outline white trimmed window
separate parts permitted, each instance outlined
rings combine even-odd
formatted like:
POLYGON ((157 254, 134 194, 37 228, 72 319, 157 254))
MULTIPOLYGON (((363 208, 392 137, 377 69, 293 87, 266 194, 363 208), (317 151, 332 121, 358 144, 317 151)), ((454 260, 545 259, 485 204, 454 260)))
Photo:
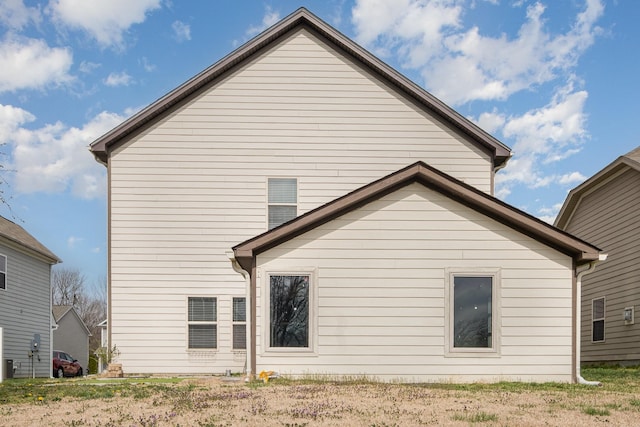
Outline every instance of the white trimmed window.
POLYGON ((289 275, 270 275, 268 279, 269 319, 268 347, 273 348, 302 348, 307 349, 311 348, 310 325, 310 301, 311 293, 310 284, 311 274, 293 274, 289 275))
POLYGON ((217 299, 214 297, 188 297, 188 349, 217 349, 217 299))
POLYGON ((7 257, 4 255, 0 255, 0 289, 5 290, 7 286, 7 257))
POLYGON ((233 298, 232 329, 233 340, 232 345, 234 350, 246 350, 246 298, 242 297, 233 298))
POLYGON ((466 354, 491 353, 496 354, 499 350, 499 333, 498 326, 499 314, 498 310, 499 304, 499 272, 495 270, 486 270, 484 271, 450 271, 448 275, 448 293, 447 297, 448 305, 448 351, 449 355, 466 354))
POLYGON ((297 215, 297 179, 293 178, 268 178, 268 229, 274 228, 296 217, 297 215))
POLYGON ((605 342, 605 297, 600 298, 594 299, 592 301, 592 342, 605 342))

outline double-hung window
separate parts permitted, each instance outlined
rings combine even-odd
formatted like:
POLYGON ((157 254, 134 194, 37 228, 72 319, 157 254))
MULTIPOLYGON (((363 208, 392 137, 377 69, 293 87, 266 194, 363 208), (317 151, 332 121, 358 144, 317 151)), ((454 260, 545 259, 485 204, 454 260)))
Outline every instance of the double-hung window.
POLYGON ((296 217, 297 215, 297 179, 293 178, 268 178, 268 229, 274 228, 296 217))
POLYGON ((232 329, 232 345, 234 350, 246 350, 246 298, 236 297, 238 298, 233 298, 232 329))
POLYGON ((310 348, 310 290, 310 274, 301 274, 299 275, 270 275, 268 283, 269 313, 269 348, 310 348))
POLYGON ((217 349, 217 299, 214 297, 188 297, 188 349, 217 349))
POLYGON ((605 297, 600 298, 594 299, 592 301, 592 342, 605 342, 605 297))
POLYGON ((449 342, 448 351, 449 355, 471 353, 498 353, 498 334, 496 330, 498 323, 498 297, 497 293, 499 277, 497 271, 489 272, 454 272, 450 272, 448 287, 448 338, 449 342))
POLYGON ((0 289, 4 290, 7 286, 7 257, 4 255, 0 255, 0 289))

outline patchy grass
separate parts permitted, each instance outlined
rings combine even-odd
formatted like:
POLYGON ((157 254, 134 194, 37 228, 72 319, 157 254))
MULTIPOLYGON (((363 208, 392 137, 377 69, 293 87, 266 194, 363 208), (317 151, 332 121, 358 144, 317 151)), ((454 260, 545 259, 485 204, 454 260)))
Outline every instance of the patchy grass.
POLYGON ((45 402, 59 402, 71 398, 83 400, 104 399, 127 396, 131 396, 138 399, 142 399, 165 389, 172 384, 176 384, 183 380, 182 378, 163 378, 129 379, 113 381, 105 381, 94 379, 83 379, 79 378, 69 379, 47 379, 37 378, 35 379, 12 379, 3 381, 0 385, 0 405, 23 403, 32 401, 40 403, 45 402))
POLYGON ((471 423, 494 422, 498 421, 498 416, 495 414, 490 414, 483 412, 475 412, 477 413, 469 414, 464 413, 462 414, 454 414, 452 419, 456 421, 463 421, 471 423))
POLYGON ((242 381, 227 381, 222 378, 132 378, 113 380, 83 379, 11 379, 0 384, 0 424, 113 427, 123 425, 150 426, 181 425, 208 426, 256 425, 265 426, 321 426, 350 425, 373 426, 431 425, 509 425, 530 426, 544 424, 555 426, 566 425, 634 425, 640 412, 640 368, 589 367, 582 371, 585 379, 602 381, 602 387, 555 383, 427 384, 376 383, 372 378, 361 376, 342 378, 319 376, 298 379, 278 378, 265 383, 258 381, 247 384, 242 381))
POLYGON ((582 412, 583 412, 588 415, 595 416, 607 416, 611 415, 611 412, 607 409, 596 408, 591 406, 587 406, 587 407, 582 408, 582 412))

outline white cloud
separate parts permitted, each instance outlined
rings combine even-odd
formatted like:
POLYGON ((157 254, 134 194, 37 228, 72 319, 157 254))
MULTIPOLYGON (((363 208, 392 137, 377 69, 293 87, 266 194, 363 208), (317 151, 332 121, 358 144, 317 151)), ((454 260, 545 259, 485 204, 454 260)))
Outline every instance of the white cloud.
MULTIPOLYGON (((253 25, 248 28, 245 32, 245 41, 253 37, 275 24, 280 20, 280 14, 272 10, 270 6, 266 6, 265 14, 262 19, 261 23, 258 25, 253 25)), ((233 40, 232 44, 235 48, 243 42, 239 40, 233 40)))
POLYGON ((87 147, 95 139, 121 122, 125 117, 114 113, 102 112, 80 128, 66 126, 60 122, 49 124, 37 129, 28 129, 21 125, 34 119, 32 115, 15 107, 5 106, 0 110, 0 119, 13 129, 7 140, 11 144, 13 163, 9 166, 14 172, 14 190, 19 193, 32 193, 36 192, 59 193, 69 190, 76 196, 87 199, 104 196, 106 183, 104 168, 94 160, 87 147))
POLYGON ((172 28, 174 32, 174 37, 178 42, 182 42, 191 40, 191 30, 189 25, 184 23, 180 21, 176 21, 172 23, 172 28))
POLYGON ((88 61, 82 61, 79 66, 79 71, 83 73, 88 74, 92 72, 101 66, 101 64, 88 61))
POLYGON ((267 6, 262 20, 260 25, 254 26, 249 27, 246 32, 246 37, 252 37, 256 35, 275 24, 280 20, 280 14, 272 10, 271 7, 267 6))
POLYGON ((9 105, 4 105, 0 104, 0 144, 5 144, 11 137, 11 135, 18 131, 22 125, 34 121, 35 117, 29 112, 20 108, 9 105))
POLYGON ((408 67, 419 68, 440 52, 445 30, 459 28, 462 9, 455 1, 430 0, 357 0, 352 12, 352 20, 356 30, 356 38, 358 42, 373 49, 382 56, 394 51, 398 51, 400 57, 408 67))
POLYGON ((147 57, 142 57, 139 61, 145 71, 150 72, 155 71, 157 67, 156 66, 155 64, 150 63, 147 57))
POLYGON ((481 114, 477 120, 470 118, 474 122, 488 133, 493 134, 504 125, 506 119, 504 114, 498 113, 496 109, 491 112, 486 112, 481 114))
POLYGON ((65 48, 52 48, 43 40, 20 37, 13 34, 7 34, 0 44, 0 92, 13 91, 21 89, 36 89, 65 84, 71 82, 74 78, 68 73, 73 61, 71 51, 65 48))
POLYGON ((107 1, 93 0, 50 0, 48 10, 52 17, 53 21, 63 28, 68 27, 85 31, 103 47, 122 47, 124 34, 132 25, 144 22, 148 13, 161 7, 161 0, 111 0, 107 1))
POLYGON ((553 224, 558 213, 562 207, 564 203, 558 203, 549 208, 550 207, 543 207, 538 210, 538 218, 548 223, 553 224))
POLYGON ((570 173, 561 175, 558 180, 559 183, 563 185, 571 185, 583 182, 588 178, 582 174, 578 172, 572 172, 570 173))
POLYGON ((73 236, 70 236, 67 240, 67 246, 72 249, 75 248, 76 244, 83 241, 85 239, 73 236))
POLYGON ((121 86, 127 86, 134 82, 130 75, 123 71, 124 72, 114 72, 110 73, 104 81, 104 85, 112 87, 121 86))
POLYGON ((565 33, 554 35, 547 30, 543 16, 545 8, 541 3, 536 3, 527 8, 523 23, 514 37, 509 37, 505 34, 495 37, 483 35, 478 27, 462 28, 463 0, 358 0, 352 11, 352 19, 356 28, 357 40, 381 54, 395 53, 406 67, 420 70, 428 88, 437 96, 451 104, 458 105, 474 100, 505 100, 512 94, 553 80, 575 66, 580 55, 589 47, 600 30, 595 24, 602 14, 604 7, 599 0, 587 0, 585 9, 577 15, 571 29, 565 33))
MULTIPOLYGON (((515 141, 513 146, 514 156, 503 170, 496 175, 496 182, 502 194, 509 195, 511 186, 522 183, 530 188, 540 188, 555 184, 567 186, 584 180, 584 176, 578 172, 560 174, 546 171, 545 166, 559 161, 579 151, 588 134, 585 128, 586 116, 584 112, 585 103, 588 95, 586 91, 575 91, 571 82, 566 86, 560 89, 547 106, 529 111, 519 116, 507 117, 501 130, 503 135, 515 141)), ((501 116, 496 113, 490 113, 488 117, 501 116)), ((494 122, 500 122, 494 118, 494 122)))
POLYGON ((35 23, 40 23, 42 19, 40 9, 36 7, 27 7, 22 0, 3 0, 0 4, 0 22, 9 28, 18 30, 23 28, 28 24, 32 22, 35 23))
POLYGON ((566 157, 567 146, 578 144, 588 135, 585 128, 586 116, 584 108, 588 95, 586 91, 573 91, 573 84, 569 85, 558 92, 547 106, 527 112, 521 116, 510 118, 503 129, 503 135, 508 138, 512 138, 516 141, 512 149, 519 155, 540 155, 545 162, 557 161, 566 157))

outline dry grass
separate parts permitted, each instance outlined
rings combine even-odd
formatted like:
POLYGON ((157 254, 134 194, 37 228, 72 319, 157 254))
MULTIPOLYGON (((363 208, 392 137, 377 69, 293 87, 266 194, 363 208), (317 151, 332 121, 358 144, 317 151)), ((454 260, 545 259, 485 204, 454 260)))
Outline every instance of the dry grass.
POLYGON ((60 380, 37 381, 19 380, 6 381, 0 385, 0 426, 229 426, 367 426, 371 427, 436 425, 469 426, 541 426, 637 425, 640 415, 640 369, 597 368, 586 371, 585 376, 604 381, 603 387, 597 388, 577 385, 512 383, 459 385, 445 384, 384 384, 369 382, 363 379, 346 382, 311 380, 292 381, 280 379, 264 384, 258 382, 250 384, 218 378, 166 379, 131 380, 115 382, 60 380))

